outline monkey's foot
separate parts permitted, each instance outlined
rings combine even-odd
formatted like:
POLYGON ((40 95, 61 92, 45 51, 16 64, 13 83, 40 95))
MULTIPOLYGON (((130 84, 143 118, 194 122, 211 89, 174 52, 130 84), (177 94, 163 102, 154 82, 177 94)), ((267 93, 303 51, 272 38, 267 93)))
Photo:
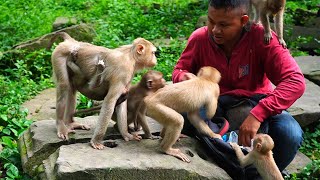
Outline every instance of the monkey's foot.
POLYGON ((177 149, 171 148, 166 151, 164 152, 167 154, 178 158, 185 162, 189 162, 187 163, 191 162, 189 158, 183 153, 182 153, 180 149, 177 149))
POLYGON ((90 143, 91 146, 95 149, 101 150, 104 149, 105 146, 101 143, 97 142, 93 140, 91 140, 90 143))
POLYGON ((131 134, 127 133, 126 135, 123 135, 123 137, 125 141, 129 141, 134 140, 139 141, 143 138, 137 134, 131 134))
POLYGON ((73 122, 67 125, 72 129, 77 129, 90 130, 90 126, 76 122, 73 122))
POLYGON ((269 33, 265 33, 264 36, 264 40, 265 44, 269 44, 271 39, 272 39, 272 35, 270 31, 269 33))
POLYGON ((287 48, 286 42, 285 42, 283 38, 279 38, 279 44, 280 44, 284 47, 282 48, 287 48))
POLYGON ((58 125, 57 128, 57 135, 60 139, 67 140, 68 140, 68 134, 71 133, 75 133, 75 130, 67 128, 64 124, 62 125, 58 125))

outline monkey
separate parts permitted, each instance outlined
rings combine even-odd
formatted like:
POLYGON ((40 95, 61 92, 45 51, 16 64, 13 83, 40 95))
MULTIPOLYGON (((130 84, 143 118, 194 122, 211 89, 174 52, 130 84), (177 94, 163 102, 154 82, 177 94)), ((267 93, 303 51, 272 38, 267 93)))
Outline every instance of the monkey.
POLYGON ((283 178, 275 162, 273 157, 272 150, 274 146, 274 142, 270 136, 266 134, 256 134, 256 135, 253 140, 253 150, 251 151, 246 155, 244 155, 239 146, 237 143, 230 143, 230 144, 235 151, 237 157, 240 163, 240 164, 243 168, 246 166, 253 164, 256 168, 259 173, 264 180, 282 180, 283 178))
MULTIPOLYGON (((146 120, 145 112, 146 108, 142 100, 147 96, 155 92, 166 85, 166 82, 161 72, 153 70, 148 70, 142 77, 139 83, 133 86, 129 89, 127 101, 127 125, 134 124, 134 129, 135 131, 139 130, 141 125, 144 132, 144 138, 153 138, 146 120)), ((68 63, 68 67, 70 67, 75 75, 82 74, 81 70, 72 62, 68 63)), ((95 112, 95 111, 99 112, 101 106, 97 106, 92 108, 77 111, 76 113, 82 113, 95 112)), ((117 119, 114 116, 113 119, 117 119)))
MULTIPOLYGON (((134 124, 134 129, 135 131, 139 130, 141 125, 145 138, 154 138, 151 134, 150 130, 145 117, 145 113, 146 109, 143 100, 145 97, 155 92, 166 85, 166 82, 161 72, 153 70, 148 70, 142 77, 139 83, 133 86, 129 89, 127 101, 127 123, 128 125, 132 123, 134 124)), ((76 114, 83 113, 95 112, 96 110, 98 113, 102 106, 98 106, 91 108, 77 111, 76 114)), ((75 74, 82 74, 81 70, 72 62, 67 64, 75 74)), ((113 116, 113 120, 117 118, 113 116)))
POLYGON ((68 134, 77 128, 88 129, 90 128, 74 121, 73 116, 75 111, 76 93, 77 91, 89 98, 95 100, 103 100, 101 110, 94 132, 93 136, 90 141, 90 145, 95 149, 103 149, 104 145, 102 143, 108 124, 114 111, 116 112, 120 132, 125 141, 134 140, 141 140, 142 137, 137 135, 128 133, 127 126, 127 101, 124 102, 115 107, 116 102, 124 91, 128 91, 133 75, 139 70, 155 66, 157 62, 155 54, 157 48, 150 42, 143 38, 136 38, 131 44, 125 45, 112 49, 83 42, 77 41, 64 32, 58 32, 51 38, 50 46, 57 37, 62 37, 64 41, 58 44, 52 53, 51 59, 57 92, 56 109, 56 124, 58 137, 64 140, 68 140, 68 134), (78 77, 71 73, 67 66, 67 61, 73 61, 79 68, 82 72, 84 81, 79 80, 78 77), (97 65, 101 59, 104 63, 104 67, 101 73, 100 81, 95 72, 99 72, 97 65), (95 87, 89 84, 97 76, 99 84, 95 87))
POLYGON ((164 80, 163 75, 161 72, 153 70, 149 71, 143 75, 141 81, 136 85, 130 88, 127 102, 128 108, 128 124, 134 123, 134 130, 139 130, 140 126, 140 124, 144 132, 144 138, 153 138, 150 131, 146 118, 146 107, 143 101, 145 97, 154 93, 159 89, 164 87, 166 85, 166 81, 164 80))
POLYGON ((188 80, 173 84, 170 84, 160 89, 153 94, 148 96, 144 99, 147 109, 146 114, 160 123, 163 127, 161 134, 163 137, 162 141, 160 145, 163 152, 169 155, 176 157, 185 162, 190 162, 189 158, 179 149, 172 148, 172 147, 179 137, 184 123, 184 117, 179 113, 187 113, 188 118, 191 123, 199 132, 212 138, 221 138, 220 134, 215 134, 201 118, 199 114, 199 109, 204 106, 207 110, 206 116, 211 119, 215 114, 217 107, 217 102, 220 91, 218 83, 221 78, 220 72, 216 69, 209 66, 201 68, 198 72, 196 77, 188 80))
POLYGON ((270 25, 269 17, 270 15, 275 18, 274 19, 275 30, 278 36, 279 44, 280 44, 285 48, 287 47, 286 43, 283 38, 283 18, 285 7, 286 0, 250 0, 250 4, 249 13, 254 14, 253 18, 254 22, 259 22, 260 19, 264 29, 264 40, 265 44, 269 44, 271 39, 272 39, 272 35, 270 25))

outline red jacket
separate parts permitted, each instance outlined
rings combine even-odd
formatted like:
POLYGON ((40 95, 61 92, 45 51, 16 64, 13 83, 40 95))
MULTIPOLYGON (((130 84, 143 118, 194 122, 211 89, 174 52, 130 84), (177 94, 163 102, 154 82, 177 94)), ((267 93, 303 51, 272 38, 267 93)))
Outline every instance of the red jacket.
POLYGON ((296 62, 288 50, 281 47, 274 32, 273 37, 269 45, 265 45, 263 39, 263 27, 258 25, 252 25, 250 31, 244 33, 241 39, 235 47, 229 62, 223 51, 214 42, 208 33, 207 27, 200 28, 193 32, 188 40, 187 45, 174 69, 172 77, 174 83, 179 82, 186 72, 190 72, 196 74, 202 66, 212 66, 219 70, 222 76, 220 83, 219 82, 221 95, 230 95, 240 97, 248 97, 257 94, 265 94, 268 96, 261 100, 258 105, 251 110, 251 114, 253 115, 261 122, 268 117, 279 114, 284 110, 290 107, 303 93, 305 89, 305 84, 304 77, 296 62), (277 86, 273 89, 271 82, 277 86))

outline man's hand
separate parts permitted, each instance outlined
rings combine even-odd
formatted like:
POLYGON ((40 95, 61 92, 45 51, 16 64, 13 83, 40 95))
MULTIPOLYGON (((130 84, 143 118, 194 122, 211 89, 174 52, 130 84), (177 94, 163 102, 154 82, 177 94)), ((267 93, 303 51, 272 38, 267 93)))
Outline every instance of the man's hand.
POLYGON ((182 81, 188 80, 193 78, 197 76, 191 73, 185 73, 183 77, 182 76, 182 81))
POLYGON ((239 144, 245 146, 250 147, 251 145, 251 140, 256 134, 261 124, 262 123, 251 114, 249 114, 247 118, 246 118, 242 124, 239 129, 239 144))

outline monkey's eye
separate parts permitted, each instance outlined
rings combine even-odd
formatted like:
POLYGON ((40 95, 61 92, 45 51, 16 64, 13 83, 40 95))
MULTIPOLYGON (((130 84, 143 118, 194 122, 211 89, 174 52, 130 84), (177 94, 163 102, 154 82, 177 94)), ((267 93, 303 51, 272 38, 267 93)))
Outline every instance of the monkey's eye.
POLYGON ((154 51, 156 52, 152 52, 154 53, 156 57, 159 57, 160 53, 160 51, 154 51))

